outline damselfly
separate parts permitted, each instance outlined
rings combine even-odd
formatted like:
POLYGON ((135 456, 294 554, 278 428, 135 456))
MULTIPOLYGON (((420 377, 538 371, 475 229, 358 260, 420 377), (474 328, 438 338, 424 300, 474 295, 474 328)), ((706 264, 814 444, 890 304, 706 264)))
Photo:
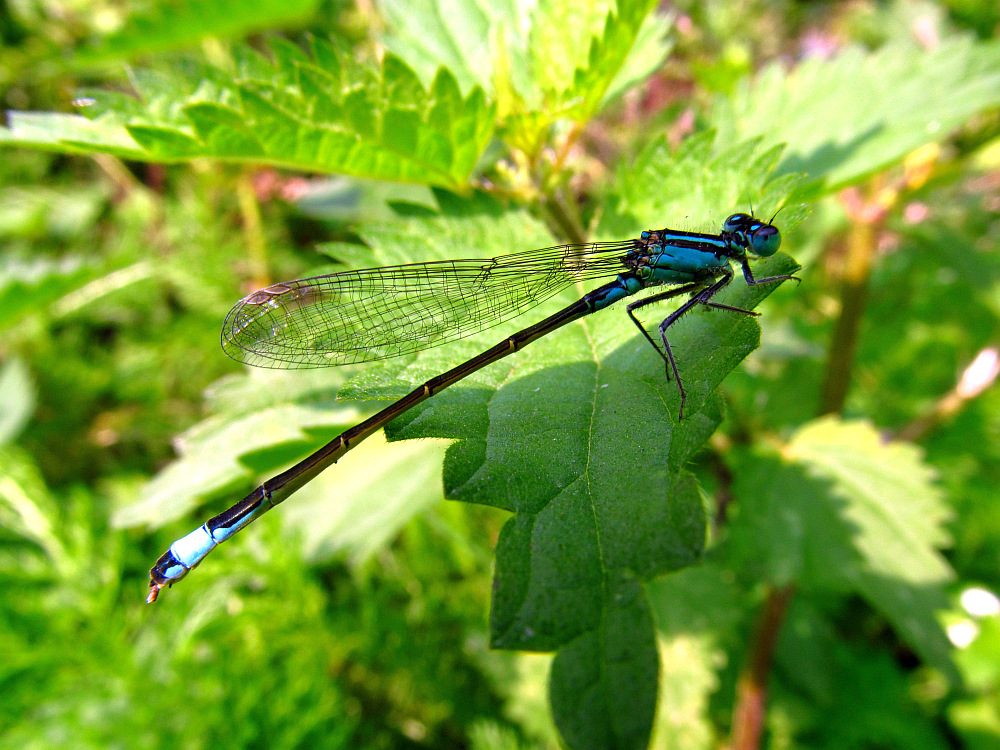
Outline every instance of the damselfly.
POLYGON ((617 274, 615 279, 541 321, 510 336, 475 357, 431 379, 386 408, 343 433, 289 469, 263 483, 243 499, 171 545, 151 569, 148 602, 154 602, 160 589, 181 579, 213 549, 291 495, 367 437, 408 410, 456 382, 557 329, 647 288, 671 284, 672 288, 626 305, 628 315, 664 361, 668 380, 673 375, 680 394, 679 418, 683 418, 686 394, 666 332, 683 315, 697 305, 751 315, 758 313, 711 301, 735 277, 730 261, 737 261, 749 286, 795 278, 788 274, 755 279, 747 256, 769 257, 779 249, 781 239, 777 227, 740 212, 727 218, 719 235, 669 230, 643 231, 638 239, 552 247, 481 260, 440 261, 344 272, 272 285, 249 295, 234 307, 223 324, 223 348, 229 356, 246 364, 277 368, 305 368, 373 361, 419 351, 476 333, 519 315, 572 284, 617 274), (683 295, 691 296, 659 324, 659 344, 633 314, 641 307, 683 295))

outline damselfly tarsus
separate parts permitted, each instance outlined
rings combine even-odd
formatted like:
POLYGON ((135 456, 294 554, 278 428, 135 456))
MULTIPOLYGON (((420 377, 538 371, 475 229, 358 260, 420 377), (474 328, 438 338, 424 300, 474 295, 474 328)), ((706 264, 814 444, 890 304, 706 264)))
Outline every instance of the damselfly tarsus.
POLYGON ((672 374, 680 393, 679 419, 683 417, 686 395, 666 331, 696 305, 750 315, 758 313, 711 301, 734 277, 731 261, 737 261, 749 286, 795 278, 788 274, 756 279, 749 266, 749 256, 769 257, 779 249, 781 238, 777 227, 740 212, 727 218, 719 235, 669 230, 645 231, 637 239, 553 247, 481 260, 442 261, 344 272, 272 285, 247 296, 227 315, 222 334, 224 350, 234 359, 251 365, 279 368, 317 367, 378 360, 429 348, 476 333, 515 317, 576 282, 616 275, 615 279, 541 321, 510 336, 475 357, 431 379, 386 408, 343 433, 283 473, 269 479, 236 504, 172 544, 151 569, 148 602, 156 601, 159 590, 181 579, 213 549, 291 495, 367 437, 408 410, 456 382, 557 329, 647 288, 671 284, 672 288, 627 305, 627 314, 665 362, 668 380, 672 374), (638 308, 683 295, 691 296, 658 326, 659 344, 634 315, 638 308))

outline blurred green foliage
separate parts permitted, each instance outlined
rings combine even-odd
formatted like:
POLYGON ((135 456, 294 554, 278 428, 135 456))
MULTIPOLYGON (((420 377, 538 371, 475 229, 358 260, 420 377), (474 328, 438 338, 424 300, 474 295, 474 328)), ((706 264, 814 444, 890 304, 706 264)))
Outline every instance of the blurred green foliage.
MULTIPOLYGON (((1000 16, 994 3, 969 1, 826 4, 795 2, 511 2, 253 3, 152 1, 138 6, 56 0, 0 6, 0 88, 8 113, 0 180, 0 747, 645 747, 988 748, 1000 746, 1000 393, 994 385, 1000 325, 1000 16), (153 608, 142 603, 148 565, 181 533, 391 399, 499 339, 500 329, 397 362, 340 371, 243 373, 218 350, 218 325, 233 302, 257 286, 338 268, 493 255, 568 241, 619 239, 662 225, 708 231, 751 204, 760 216, 774 214, 803 279, 762 301, 762 326, 713 311, 686 316, 675 347, 692 397, 692 418, 676 424, 677 391, 619 309, 572 326, 428 401, 364 445, 211 558, 153 608), (764 725, 746 721, 758 700, 764 725)), ((727 291, 731 305, 761 303, 739 282, 727 291)), ((547 301, 538 318, 575 295, 547 301)))

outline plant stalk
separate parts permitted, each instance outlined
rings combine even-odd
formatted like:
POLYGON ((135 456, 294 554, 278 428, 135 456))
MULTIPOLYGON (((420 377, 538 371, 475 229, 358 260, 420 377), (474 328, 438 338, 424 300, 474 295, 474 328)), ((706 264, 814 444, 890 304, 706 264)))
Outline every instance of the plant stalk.
POLYGON ((253 183, 253 175, 249 170, 243 170, 236 181, 236 191, 243 228, 243 235, 246 242, 252 280, 252 288, 256 289, 269 285, 271 281, 268 267, 265 237, 260 209, 253 183))
POLYGON ((856 352, 858 336, 867 301, 869 279, 880 236, 889 208, 896 201, 897 191, 883 189, 876 183, 871 186, 871 198, 865 201, 856 189, 845 190, 842 197, 852 222, 848 237, 847 254, 843 270, 840 299, 840 315, 836 323, 827 358, 826 375, 820 395, 819 414, 841 413, 845 404, 856 352))
POLYGON ((767 706, 767 682, 776 645, 788 606, 794 593, 794 584, 779 588, 770 588, 764 605, 755 628, 747 659, 737 685, 730 747, 734 750, 755 750, 759 747, 767 706))

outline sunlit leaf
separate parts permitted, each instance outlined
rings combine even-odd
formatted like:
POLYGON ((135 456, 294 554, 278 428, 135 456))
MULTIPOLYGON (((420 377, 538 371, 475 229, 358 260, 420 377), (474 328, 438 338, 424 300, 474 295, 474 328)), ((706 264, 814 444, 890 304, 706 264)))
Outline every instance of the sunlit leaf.
POLYGON ((0 445, 12 441, 31 417, 36 407, 36 392, 30 374, 25 365, 20 359, 14 358, 0 365, 0 445))
POLYGON ((381 4, 391 26, 385 38, 386 46, 410 64, 428 82, 440 65, 450 70, 464 89, 480 86, 498 101, 502 117, 513 117, 514 140, 529 136, 524 129, 546 125, 564 116, 583 122, 595 114, 601 105, 649 75, 658 67, 669 49, 663 38, 670 25, 667 19, 652 12, 656 4, 645 0, 596 1, 579 3, 545 2, 530 6, 512 2, 478 4, 474 2, 444 3, 434 0, 411 2, 386 0, 381 4))
POLYGON ((824 419, 803 427, 789 443, 785 461, 759 455, 742 467, 738 489, 741 512, 731 528, 734 556, 730 564, 749 573, 756 570, 776 586, 790 585, 857 591, 887 616, 914 649, 935 666, 954 677, 949 645, 934 612, 946 604, 943 587, 953 574, 937 549, 949 541, 943 526, 949 515, 933 482, 933 472, 921 463, 917 450, 905 444, 885 444, 869 425, 824 419))
POLYGON ((270 60, 246 48, 238 50, 233 71, 193 63, 176 67, 169 74, 138 71, 133 78, 137 99, 102 91, 85 92, 78 100, 89 118, 63 114, 10 113, 7 128, 0 129, 0 141, 75 153, 109 153, 134 160, 173 162, 205 157, 238 162, 266 163, 315 172, 332 172, 379 179, 460 187, 467 180, 492 133, 493 111, 477 88, 463 98, 452 76, 442 68, 426 90, 402 62, 389 55, 380 68, 364 68, 331 43, 314 38, 310 55, 287 42, 273 40, 270 60))
POLYGON ((979 43, 960 38, 943 42, 931 51, 912 43, 895 43, 871 54, 850 46, 831 60, 809 59, 790 72, 779 62, 758 76, 746 80, 731 98, 719 98, 711 120, 724 140, 763 137, 768 144, 788 144, 778 173, 802 172, 812 179, 823 180, 831 190, 860 180, 902 160, 904 156, 925 143, 943 140, 972 115, 1000 104, 1000 43, 979 43))
POLYGON ((74 65, 87 66, 103 62, 134 58, 195 45, 207 37, 220 38, 239 38, 245 34, 271 29, 306 20, 314 13, 318 4, 318 0, 268 0, 249 3, 230 0, 175 0, 171 2, 153 2, 144 4, 140 9, 126 16, 120 28, 74 54, 74 65))

